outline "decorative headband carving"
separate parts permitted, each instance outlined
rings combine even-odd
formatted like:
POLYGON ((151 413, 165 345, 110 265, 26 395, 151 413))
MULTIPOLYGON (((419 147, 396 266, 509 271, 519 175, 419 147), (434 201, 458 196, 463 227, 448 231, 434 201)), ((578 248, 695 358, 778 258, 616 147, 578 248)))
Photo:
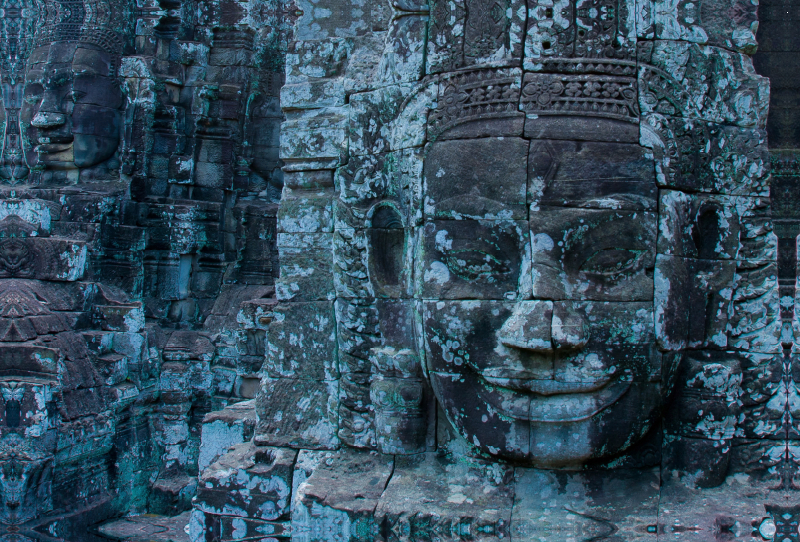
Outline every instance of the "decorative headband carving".
POLYGON ((77 42, 94 45, 106 52, 117 56, 125 54, 131 31, 129 22, 131 18, 127 4, 124 0, 46 0, 45 5, 44 23, 38 30, 35 37, 35 47, 45 46, 57 42, 77 42))
MULTIPOLYGON (((433 138, 455 125, 488 117, 543 116, 597 117, 637 124, 640 120, 639 100, 635 63, 630 63, 630 67, 620 71, 633 72, 629 75, 609 74, 592 74, 571 64, 568 72, 527 72, 523 74, 518 68, 489 68, 465 70, 451 74, 440 80, 440 91, 437 108, 431 112, 428 122, 429 136, 433 138)), ((663 99, 671 86, 658 79, 659 99, 663 99)), ((642 71, 655 68, 639 66, 642 71)))

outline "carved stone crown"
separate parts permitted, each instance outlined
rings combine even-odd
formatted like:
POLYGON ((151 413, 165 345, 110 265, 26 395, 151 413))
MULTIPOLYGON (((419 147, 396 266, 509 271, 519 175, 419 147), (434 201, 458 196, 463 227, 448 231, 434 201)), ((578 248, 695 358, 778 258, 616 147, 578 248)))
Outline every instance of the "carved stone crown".
POLYGON ((130 15, 127 3, 123 0, 46 0, 44 8, 44 23, 36 33, 35 46, 44 46, 57 42, 77 42, 94 45, 105 52, 118 56, 124 54, 130 34, 130 15))
POLYGON ((474 65, 439 77, 439 104, 429 118, 429 135, 434 138, 457 124, 490 117, 507 116, 592 118, 609 119, 621 123, 638 124, 641 118, 640 103, 646 103, 647 109, 668 115, 680 115, 681 106, 689 101, 686 93, 670 74, 648 63, 653 44, 637 42, 634 26, 635 14, 630 13, 632 3, 622 0, 528 0, 529 14, 523 50, 507 58, 506 68, 474 65))
POLYGON ((534 72, 521 73, 519 69, 493 68, 465 70, 451 74, 440 82, 440 92, 438 105, 428 118, 429 136, 433 138, 458 124, 488 118, 529 116, 533 118, 545 116, 576 117, 596 117, 636 124, 640 121, 635 63, 624 66, 622 61, 617 61, 604 73, 594 73, 602 70, 601 63, 579 66, 565 58, 565 71, 544 73, 534 72))

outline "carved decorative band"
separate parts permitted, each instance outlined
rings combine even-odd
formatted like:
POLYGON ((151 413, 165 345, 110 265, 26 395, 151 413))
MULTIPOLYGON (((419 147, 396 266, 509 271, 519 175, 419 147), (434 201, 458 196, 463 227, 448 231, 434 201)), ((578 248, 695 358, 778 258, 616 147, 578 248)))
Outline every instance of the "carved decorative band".
POLYGON ((519 114, 520 91, 519 86, 519 72, 506 69, 488 69, 484 70, 472 70, 458 73, 454 76, 441 81, 438 108, 431 112, 428 121, 430 133, 434 136, 457 124, 489 116, 495 117, 519 114))
POLYGON ((527 73, 524 79, 522 88, 521 109, 529 114, 546 115, 574 115, 602 117, 633 122, 638 122, 639 116, 635 78, 618 76, 576 75, 567 74, 559 75, 527 73))
POLYGON ((629 76, 635 76, 637 72, 637 64, 633 61, 608 59, 604 58, 556 58, 542 61, 542 69, 538 70, 544 73, 583 74, 591 74, 629 76))
POLYGON ((643 107, 647 110, 670 116, 683 116, 686 107, 690 102, 687 92, 681 87, 679 82, 667 72, 649 65, 640 65, 640 71, 639 82, 643 107))
POLYGON ((770 152, 770 159, 771 171, 773 176, 800 176, 800 150, 776 150, 770 152))
MULTIPOLYGON (((438 106, 430 115, 428 120, 429 134, 432 138, 459 124, 488 117, 495 118, 521 116, 523 112, 529 115, 599 117, 634 123, 639 123, 639 107, 635 66, 624 62, 604 63, 609 70, 627 73, 632 75, 603 75, 582 73, 589 69, 598 69, 599 64, 588 65, 564 60, 564 64, 570 73, 549 73, 531 72, 525 73, 520 84, 521 73, 517 70, 499 68, 463 71, 439 80, 438 106)), ((661 82, 660 87, 670 86, 661 82)))

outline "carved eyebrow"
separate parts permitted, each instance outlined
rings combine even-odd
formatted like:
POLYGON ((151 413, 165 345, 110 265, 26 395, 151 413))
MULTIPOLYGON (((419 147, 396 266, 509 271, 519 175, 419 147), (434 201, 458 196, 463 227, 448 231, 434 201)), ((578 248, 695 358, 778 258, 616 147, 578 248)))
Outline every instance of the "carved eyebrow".
POLYGON ((61 86, 71 81, 72 77, 72 72, 69 70, 65 70, 61 69, 54 72, 45 77, 45 83, 49 86, 54 86, 56 87, 61 86))
POLYGON ((42 80, 45 75, 45 71, 43 66, 35 66, 37 67, 32 67, 28 69, 26 76, 26 80, 29 82, 38 82, 42 80))
POLYGON ((595 209, 622 210, 635 211, 639 210, 644 211, 653 211, 657 209, 657 202, 655 199, 636 194, 613 194, 603 197, 590 199, 577 204, 578 208, 595 209))

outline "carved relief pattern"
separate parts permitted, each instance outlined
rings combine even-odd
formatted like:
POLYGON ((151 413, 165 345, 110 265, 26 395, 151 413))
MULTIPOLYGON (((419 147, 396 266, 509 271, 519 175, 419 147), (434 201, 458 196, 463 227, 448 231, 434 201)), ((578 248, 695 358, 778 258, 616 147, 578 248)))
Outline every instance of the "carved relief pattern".
POLYGON ((638 120, 638 107, 635 81, 631 78, 607 76, 561 76, 526 74, 522 88, 521 109, 527 113, 540 114, 592 116, 596 115, 634 122, 638 120))
POLYGON ((590 71, 593 65, 608 68, 617 65, 635 66, 636 60, 636 42, 631 38, 635 29, 630 27, 634 8, 623 0, 596 0, 577 2, 562 0, 551 2, 546 0, 533 2, 529 7, 528 35, 526 39, 526 55, 524 68, 539 71, 558 71, 557 64, 573 62, 580 72, 587 64, 590 71))
POLYGON ((465 30, 465 49, 464 53, 466 58, 476 58, 488 56, 504 46, 508 47, 508 34, 510 23, 507 15, 510 5, 510 0, 498 0, 492 3, 484 0, 469 0, 466 4, 466 10, 468 14, 465 30))

